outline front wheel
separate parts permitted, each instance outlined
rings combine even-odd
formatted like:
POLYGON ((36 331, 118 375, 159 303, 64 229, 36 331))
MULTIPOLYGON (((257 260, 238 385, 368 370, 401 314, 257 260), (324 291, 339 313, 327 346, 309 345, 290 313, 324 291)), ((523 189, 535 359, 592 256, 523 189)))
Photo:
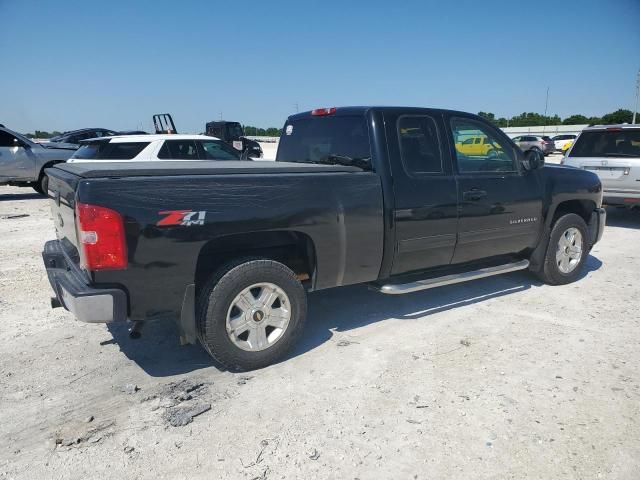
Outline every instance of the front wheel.
POLYGON ((37 192, 43 195, 47 196, 48 188, 48 180, 49 182, 48 176, 44 173, 43 172, 37 182, 33 185, 33 189, 37 192))
POLYGON ((281 359, 295 343, 303 329, 307 308, 304 288, 293 272, 283 264, 270 260, 250 260, 233 263, 222 268, 212 276, 203 288, 199 297, 198 314, 198 331, 200 342, 211 356, 230 370, 251 370, 265 367, 281 359))
POLYGON ((543 265, 537 275, 545 282, 552 285, 560 285, 570 283, 578 279, 589 252, 588 237, 588 229, 586 223, 578 214, 569 213, 557 219, 552 229, 543 265))

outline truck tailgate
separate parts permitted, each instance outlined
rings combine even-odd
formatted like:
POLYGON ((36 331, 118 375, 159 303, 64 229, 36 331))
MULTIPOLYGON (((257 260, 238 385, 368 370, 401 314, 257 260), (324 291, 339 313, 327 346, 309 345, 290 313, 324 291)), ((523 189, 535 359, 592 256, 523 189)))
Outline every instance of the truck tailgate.
POLYGON ((52 213, 52 219, 54 223, 57 237, 64 253, 73 264, 79 265, 80 261, 80 257, 78 247, 78 240, 75 222, 75 192, 79 179, 76 175, 57 169, 53 168, 46 171, 49 177, 49 201, 52 213))

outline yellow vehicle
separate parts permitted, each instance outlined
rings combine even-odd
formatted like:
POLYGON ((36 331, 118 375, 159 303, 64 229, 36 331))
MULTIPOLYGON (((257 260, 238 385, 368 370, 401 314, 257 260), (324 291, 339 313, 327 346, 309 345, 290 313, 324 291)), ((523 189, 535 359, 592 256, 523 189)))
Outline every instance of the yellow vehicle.
POLYGON ((455 143, 456 150, 467 156, 488 156, 490 152, 499 150, 501 148, 495 144, 486 136, 474 136, 455 143))
POLYGON ((563 145, 561 150, 562 150, 563 154, 564 152, 565 154, 572 145, 573 143, 573 140, 572 140, 563 145))

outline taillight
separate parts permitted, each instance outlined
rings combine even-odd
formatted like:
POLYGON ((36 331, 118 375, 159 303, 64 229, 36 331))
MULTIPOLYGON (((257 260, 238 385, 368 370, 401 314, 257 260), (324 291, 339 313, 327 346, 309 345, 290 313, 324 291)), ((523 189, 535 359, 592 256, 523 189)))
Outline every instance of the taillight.
POLYGON ((328 108, 321 108, 315 109, 311 111, 312 116, 324 116, 331 115, 335 113, 336 113, 336 107, 332 107, 328 108))
POLYGON ((115 269, 125 269, 128 265, 127 252, 123 218, 118 212, 104 207, 87 204, 78 203, 76 207, 76 214, 81 254, 82 266, 91 271, 115 269))

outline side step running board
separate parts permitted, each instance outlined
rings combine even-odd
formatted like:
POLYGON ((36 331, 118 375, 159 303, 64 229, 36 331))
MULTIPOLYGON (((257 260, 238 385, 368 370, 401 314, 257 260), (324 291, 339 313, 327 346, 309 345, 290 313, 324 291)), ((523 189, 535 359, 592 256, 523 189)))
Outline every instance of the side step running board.
POLYGON ((376 286, 372 287, 382 293, 395 295, 408 293, 474 280, 487 277, 525 269, 529 267, 529 260, 522 260, 517 262, 485 268, 473 271, 416 281, 404 284, 389 284, 376 286))

